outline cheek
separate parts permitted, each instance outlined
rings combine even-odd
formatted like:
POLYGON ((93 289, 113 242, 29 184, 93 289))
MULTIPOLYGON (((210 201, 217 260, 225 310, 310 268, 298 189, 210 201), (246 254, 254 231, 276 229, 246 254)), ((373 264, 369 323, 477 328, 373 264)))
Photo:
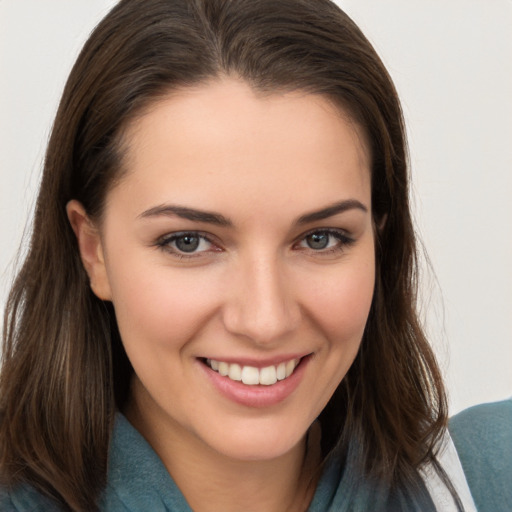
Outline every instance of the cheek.
POLYGON ((140 266, 127 263, 120 266, 110 275, 113 301, 120 333, 125 346, 143 340, 164 348, 178 348, 194 335, 215 309, 215 295, 212 291, 211 276, 192 276, 186 272, 180 272, 168 267, 152 267, 147 264, 140 266))
POLYGON ((309 288, 308 303, 303 305, 312 324, 312 335, 320 334, 317 350, 316 365, 320 368, 315 376, 314 383, 310 388, 311 399, 319 407, 313 411, 317 416, 328 402, 347 373, 358 353, 373 298, 375 276, 373 252, 365 261, 356 262, 352 261, 329 270, 309 288))
POLYGON ((366 324, 373 297, 375 274, 373 257, 369 261, 335 271, 332 276, 327 275, 310 289, 309 312, 329 340, 333 343, 339 343, 343 345, 352 344, 359 344, 366 324))

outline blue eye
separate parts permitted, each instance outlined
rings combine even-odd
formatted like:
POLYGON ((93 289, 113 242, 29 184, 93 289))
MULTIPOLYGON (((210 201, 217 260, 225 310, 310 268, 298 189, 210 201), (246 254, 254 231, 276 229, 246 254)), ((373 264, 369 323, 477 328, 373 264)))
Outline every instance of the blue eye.
POLYGON ((184 256, 197 254, 211 250, 213 245, 205 236, 195 232, 183 232, 181 233, 176 233, 164 237, 158 241, 157 245, 166 250, 177 255, 184 256))
POLYGON ((201 240, 199 237, 191 234, 187 234, 176 238, 174 241, 176 248, 181 251, 186 253, 195 252, 199 248, 201 240))
POLYGON ((328 233, 322 232, 318 232, 307 236, 305 239, 306 244, 312 249, 319 250, 326 249, 329 245, 330 239, 333 237, 328 233))
POLYGON ((305 235, 298 244, 300 248, 310 249, 316 252, 332 252, 338 250, 342 250, 347 246, 353 243, 355 241, 340 230, 316 230, 305 235))

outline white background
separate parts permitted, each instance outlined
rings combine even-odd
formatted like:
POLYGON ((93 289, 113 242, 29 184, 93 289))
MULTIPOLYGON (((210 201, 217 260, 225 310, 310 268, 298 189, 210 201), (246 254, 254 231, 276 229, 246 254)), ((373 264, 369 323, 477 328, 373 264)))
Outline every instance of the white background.
MULTIPOLYGON (((448 385, 452 413, 479 402, 498 400, 512 394, 512 0, 338 0, 369 37, 386 64, 398 87, 408 125, 413 179, 413 201, 418 228, 435 272, 426 272, 423 293, 428 333, 438 354, 448 385)), ((33 206, 42 159, 53 116, 66 76, 86 36, 115 2, 111 0, 0 0, 0 241, 0 306, 4 303, 11 279, 14 260, 33 206)))

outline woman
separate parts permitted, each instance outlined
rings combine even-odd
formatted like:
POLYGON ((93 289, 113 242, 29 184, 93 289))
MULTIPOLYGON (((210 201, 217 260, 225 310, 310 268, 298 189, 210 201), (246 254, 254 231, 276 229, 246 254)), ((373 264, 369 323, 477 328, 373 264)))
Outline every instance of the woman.
POLYGON ((391 80, 372 47, 348 17, 329 1, 283 0, 122 0, 93 32, 69 77, 48 147, 29 254, 11 292, 7 308, 1 388, 0 463, 5 490, 0 502, 6 509, 125 510, 435 510, 442 502, 459 511, 473 506, 464 486, 455 488, 458 472, 447 474, 437 455, 445 449, 446 399, 435 359, 418 323, 415 308, 415 244, 409 209, 405 137, 399 102, 391 80))

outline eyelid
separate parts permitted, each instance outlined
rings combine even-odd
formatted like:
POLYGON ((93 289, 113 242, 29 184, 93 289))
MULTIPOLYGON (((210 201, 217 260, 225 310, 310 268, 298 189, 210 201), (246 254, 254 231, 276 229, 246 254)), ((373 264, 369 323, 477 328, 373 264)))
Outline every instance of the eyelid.
POLYGON ((310 251, 312 254, 319 255, 331 254, 337 252, 342 252, 357 241, 355 239, 347 230, 340 228, 314 228, 302 234, 298 237, 293 245, 295 247, 306 239, 307 237, 317 233, 326 234, 330 235, 338 239, 339 243, 335 247, 331 247, 316 250, 312 248, 304 247, 299 247, 300 250, 310 251))
MULTIPOLYGON (((196 230, 184 230, 175 232, 168 233, 158 238, 154 244, 158 248, 175 257, 182 259, 186 259, 202 257, 210 253, 220 252, 224 250, 214 236, 209 233, 196 230), (202 239, 212 246, 207 249, 197 252, 183 252, 178 249, 171 246, 174 241, 188 235, 197 237, 202 239)), ((325 228, 319 227, 308 230, 295 239, 292 247, 297 250, 307 251, 314 255, 325 255, 338 252, 342 252, 356 241, 351 234, 344 229, 340 228, 325 228), (305 247, 300 247, 299 244, 305 241, 306 238, 316 233, 327 234, 336 238, 339 242, 333 247, 329 247, 322 249, 316 249, 305 247)))
POLYGON ((309 236, 316 233, 325 233, 330 234, 334 236, 338 236, 346 239, 353 240, 353 237, 348 230, 342 228, 322 227, 316 227, 318 228, 313 228, 305 232, 298 236, 296 240, 300 241, 309 236))
POLYGON ((208 253, 214 252, 218 252, 222 250, 218 242, 216 242, 211 234, 195 230, 182 230, 184 231, 173 232, 163 235, 157 239, 154 245, 158 248, 180 259, 185 259, 199 257, 203 256, 208 253), (211 250, 211 249, 195 252, 186 253, 172 247, 171 243, 178 239, 189 235, 203 239, 216 249, 211 250))

